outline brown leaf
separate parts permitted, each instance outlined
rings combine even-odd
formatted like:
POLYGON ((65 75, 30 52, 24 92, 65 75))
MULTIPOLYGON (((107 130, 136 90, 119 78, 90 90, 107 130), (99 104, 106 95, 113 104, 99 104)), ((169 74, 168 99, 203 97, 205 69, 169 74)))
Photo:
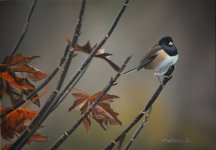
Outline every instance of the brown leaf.
POLYGON ((32 80, 36 81, 41 80, 47 77, 47 74, 29 65, 23 65, 19 66, 15 68, 12 69, 13 72, 23 72, 28 73, 28 75, 32 80))
POLYGON ((89 118, 86 118, 82 121, 84 122, 82 122, 88 133, 90 133, 90 128, 91 122, 89 118))
POLYGON ((28 142, 29 144, 34 141, 35 142, 45 142, 49 140, 50 139, 46 136, 36 133, 32 135, 28 142))
POLYGON ((118 120, 117 115, 118 117, 118 113, 114 112, 111 108, 109 104, 107 103, 100 102, 94 109, 92 112, 92 116, 94 120, 95 119, 101 126, 102 127, 106 130, 108 125, 119 125, 117 124, 121 125, 122 124, 120 120, 118 120))
MULTIPOLYGON (((119 97, 115 95, 113 95, 107 94, 103 96, 100 101, 93 109, 91 113, 84 119, 83 124, 87 131, 89 132, 90 130, 90 126, 91 122, 90 120, 91 118, 97 121, 101 127, 105 130, 107 129, 108 125, 121 125, 121 121, 117 118, 118 114, 119 113, 114 112, 110 106, 111 101, 112 102, 119 97)), ((73 93, 73 96, 77 99, 75 99, 73 104, 69 109, 69 111, 73 111, 80 110, 82 115, 85 112, 97 98, 101 93, 101 92, 96 93, 92 95, 89 95, 83 92, 79 92, 81 93, 73 93)))
MULTIPOLYGON (((107 57, 114 55, 113 54, 107 53, 104 52, 104 49, 100 49, 96 54, 95 57, 101 58, 102 59, 106 61, 115 71, 119 71, 120 68, 112 61, 107 57)), ((79 51, 87 54, 90 54, 92 51, 96 46, 96 45, 93 47, 92 48, 89 41, 87 41, 87 43, 83 46, 81 46, 77 44, 74 49, 75 51, 79 51)))
POLYGON ((77 44, 74 49, 75 51, 79 51, 83 52, 87 54, 90 54, 92 50, 92 48, 89 41, 87 41, 87 43, 83 46, 81 46, 77 44))
POLYGON ((33 56, 31 57, 25 56, 21 54, 15 54, 17 55, 13 56, 9 64, 9 66, 21 64, 25 64, 31 61, 32 59, 40 57, 38 56, 33 56))
POLYGON ((115 71, 119 71, 120 69, 121 68, 114 63, 114 62, 109 59, 110 58, 105 57, 95 56, 105 60, 115 71))

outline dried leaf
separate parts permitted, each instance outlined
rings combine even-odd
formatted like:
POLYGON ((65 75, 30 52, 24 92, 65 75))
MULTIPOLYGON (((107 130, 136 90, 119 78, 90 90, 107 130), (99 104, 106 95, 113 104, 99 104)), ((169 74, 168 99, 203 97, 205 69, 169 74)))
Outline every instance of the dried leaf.
MULTIPOLYGON (((119 71, 120 68, 112 61, 107 57, 114 55, 113 54, 107 53, 105 53, 104 49, 100 49, 96 54, 95 57, 101 58, 102 59, 106 61, 115 71, 119 71)), ((92 48, 89 41, 87 41, 87 43, 83 46, 81 46, 77 44, 74 49, 75 51, 79 51, 87 54, 90 54, 96 45, 93 47, 92 48)))
MULTIPOLYGON (((91 118, 97 121, 101 127, 105 130, 107 129, 108 125, 121 125, 121 121, 117 118, 118 114, 119 113, 114 112, 110 106, 111 101, 112 102, 119 97, 115 95, 111 95, 107 94, 103 96, 100 101, 93 109, 89 116, 84 119, 83 124, 87 131, 89 132, 90 130, 91 121, 90 120, 91 118)), ((76 98, 73 104, 69 109, 69 111, 75 111, 80 110, 82 115, 85 112, 97 98, 101 93, 101 92, 96 93, 92 95, 89 95, 83 92, 81 93, 73 93, 73 96, 76 98)))
MULTIPOLYGON (((8 62, 10 57, 6 57, 2 64, 0 64, 0 98, 1 100, 4 94, 8 94, 10 96, 11 102, 14 105, 21 100, 24 96, 28 96, 31 92, 35 90, 35 86, 31 84, 28 79, 29 78, 35 81, 38 81, 47 77, 47 74, 27 64, 29 62, 33 59, 38 57, 40 56, 33 56, 31 57, 25 56, 21 54, 16 54, 16 55, 12 57, 10 62, 8 62)), ((39 99, 34 103, 38 106, 40 106, 39 99)), ((36 93, 33 98, 37 97, 36 93)))
POLYGON ((13 56, 9 64, 9 66, 21 64, 25 64, 31 61, 32 59, 40 57, 38 56, 33 56, 31 57, 25 56, 21 54, 15 54, 17 55, 13 56))
POLYGON ((35 81, 41 80, 47 77, 47 74, 29 65, 23 65, 19 66, 15 68, 12 69, 13 72, 23 72, 28 73, 29 78, 30 78, 35 81))
POLYGON ((29 144, 34 141, 35 142, 45 142, 49 140, 50 139, 46 136, 36 133, 32 135, 28 142, 28 144, 29 144))
POLYGON ((33 87, 25 81, 28 81, 24 78, 19 78, 15 76, 10 74, 11 73, 4 71, 6 72, 1 72, 0 74, 0 78, 6 81, 7 81, 7 83, 11 84, 9 85, 17 89, 22 90, 31 90, 35 88, 33 87))
MULTIPOLYGON (((19 134, 20 134, 24 131, 25 127, 27 127, 26 123, 30 123, 28 122, 34 119, 33 118, 36 116, 36 112, 23 107, 21 107, 16 110, 15 110, 3 118, 2 117, 1 124, 1 137, 6 140, 10 140, 14 138, 14 135, 19 134)), ((10 107, 6 106, 2 106, 0 110, 1 114, 2 113, 8 109, 10 107)))
MULTIPOLYGON (((35 118, 36 114, 36 112, 28 109, 24 107, 20 107, 9 114, 3 118, 2 117, 1 124, 1 135, 2 139, 10 141, 14 138, 15 135, 18 136, 22 134, 26 129, 29 125, 30 121, 31 121, 35 118)), ((46 136, 36 133, 32 135, 28 142, 29 144, 34 141, 35 142, 45 142, 49 140, 50 139, 46 136)), ((7 106, 2 106, 0 110, 0 113, 2 113, 6 111, 9 107, 7 106)), ((6 148, 10 149, 10 145, 5 145, 3 148, 6 150, 8 149, 6 148)), ((40 128, 43 127, 42 125, 40 128)))
POLYGON ((89 118, 86 118, 82 121, 84 122, 82 122, 88 133, 90 133, 90 128, 91 122, 89 118))

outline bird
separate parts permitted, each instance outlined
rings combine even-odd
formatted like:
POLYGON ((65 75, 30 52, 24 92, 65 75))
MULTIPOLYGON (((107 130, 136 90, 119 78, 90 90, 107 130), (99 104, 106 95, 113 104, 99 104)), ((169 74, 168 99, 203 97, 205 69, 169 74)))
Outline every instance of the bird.
POLYGON ((145 55, 141 61, 140 60, 139 66, 129 70, 124 73, 124 75, 128 74, 134 71, 138 71, 142 69, 151 70, 155 71, 154 72, 154 75, 158 76, 159 82, 160 80, 160 76, 165 74, 173 64, 174 66, 178 60, 178 50, 174 44, 171 36, 164 36, 155 44, 153 46, 145 55))

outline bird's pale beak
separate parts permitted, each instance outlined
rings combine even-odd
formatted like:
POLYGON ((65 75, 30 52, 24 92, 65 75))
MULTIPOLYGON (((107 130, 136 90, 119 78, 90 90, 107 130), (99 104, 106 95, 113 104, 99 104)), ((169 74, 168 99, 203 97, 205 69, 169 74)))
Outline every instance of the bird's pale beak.
POLYGON ((173 46, 174 44, 170 41, 168 44, 168 45, 173 46))

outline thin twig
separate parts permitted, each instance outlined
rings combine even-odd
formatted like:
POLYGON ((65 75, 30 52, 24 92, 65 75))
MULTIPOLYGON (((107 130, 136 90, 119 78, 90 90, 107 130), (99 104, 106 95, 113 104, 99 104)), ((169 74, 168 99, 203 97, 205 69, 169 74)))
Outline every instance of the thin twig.
POLYGON ((114 78, 111 77, 110 81, 108 83, 105 87, 100 94, 101 95, 98 95, 96 99, 92 104, 87 110, 87 111, 84 112, 79 120, 77 120, 77 121, 68 131, 64 132, 65 133, 61 136, 60 137, 49 149, 50 150, 54 150, 58 148, 69 136, 73 133, 82 122, 90 113, 94 108, 100 101, 103 96, 110 90, 112 86, 116 85, 117 78, 118 79, 121 75, 121 73, 124 69, 129 61, 131 57, 130 55, 125 61, 120 69, 114 77, 114 78))
POLYGON ((66 47, 68 47, 68 54, 67 52, 68 59, 66 63, 57 86, 56 90, 53 91, 48 99, 47 103, 44 106, 41 110, 36 117, 29 126, 28 130, 25 130, 25 131, 14 143, 11 148, 12 150, 15 149, 20 149, 27 143, 29 139, 36 131, 40 126, 41 124, 46 118, 52 110, 53 106, 55 106, 58 101, 56 98, 57 95, 59 90, 60 90, 63 83, 68 70, 70 64, 72 60, 74 52, 73 50, 75 46, 77 43, 80 33, 81 28, 82 20, 84 13, 85 8, 86 0, 82 0, 82 2, 80 10, 78 23, 77 23, 73 38, 72 44, 70 44, 66 47))
POLYGON ((135 131, 132 135, 133 136, 129 139, 128 143, 126 143, 123 149, 124 150, 128 150, 132 144, 139 134, 147 122, 151 111, 152 106, 149 111, 145 113, 144 118, 142 122, 135 131))
POLYGON ((151 98, 148 103, 144 108, 135 118, 124 131, 120 133, 118 137, 117 137, 104 148, 104 150, 111 150, 121 138, 127 134, 139 121, 142 118, 146 111, 150 110, 149 109, 153 104, 161 92, 163 88, 168 82, 172 77, 172 72, 174 71, 175 67, 176 66, 171 66, 167 73, 166 73, 164 78, 163 81, 163 86, 161 83, 160 85, 154 94, 151 98))
POLYGON ((30 20, 35 8, 36 4, 37 4, 37 0, 34 0, 31 7, 28 15, 26 19, 25 23, 23 27, 23 29, 20 36, 19 37, 16 43, 11 51, 8 59, 7 62, 8 63, 10 62, 14 54, 15 54, 24 38, 28 30, 30 20))

